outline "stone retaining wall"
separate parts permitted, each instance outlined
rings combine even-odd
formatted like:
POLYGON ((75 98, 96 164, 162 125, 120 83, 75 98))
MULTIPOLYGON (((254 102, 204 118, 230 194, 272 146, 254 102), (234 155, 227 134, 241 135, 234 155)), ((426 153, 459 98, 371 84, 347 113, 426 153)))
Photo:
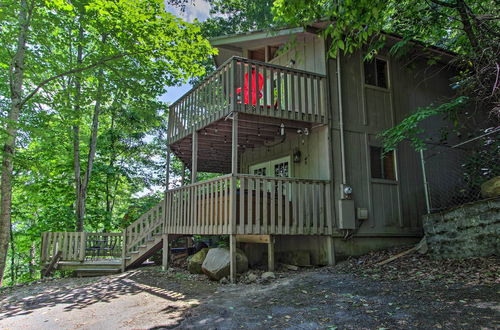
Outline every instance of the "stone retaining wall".
POLYGON ((496 255, 500 255, 500 198, 481 201, 464 205, 456 209, 440 213, 427 215, 423 219, 423 224, 429 249, 429 253, 434 257, 439 258, 463 258, 496 255))

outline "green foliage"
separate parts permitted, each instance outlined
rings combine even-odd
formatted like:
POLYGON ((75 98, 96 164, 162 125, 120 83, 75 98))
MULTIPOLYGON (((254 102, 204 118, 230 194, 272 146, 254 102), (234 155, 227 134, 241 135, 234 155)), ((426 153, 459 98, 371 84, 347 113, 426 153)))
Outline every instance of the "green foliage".
POLYGON ((208 37, 212 37, 264 29, 268 30, 272 28, 273 20, 273 16, 271 10, 273 3, 269 0, 256 0, 252 1, 236 0, 209 0, 211 7, 211 17, 201 24, 203 27, 204 35, 208 37))
POLYGON ((456 108, 463 107, 466 103, 467 99, 464 95, 456 98, 449 102, 437 106, 433 105, 417 108, 415 112, 404 119, 397 125, 379 134, 378 137, 382 138, 384 143, 384 151, 386 152, 394 150, 403 141, 408 140, 414 149, 419 150, 424 150, 426 146, 426 142, 423 137, 424 129, 419 125, 425 120, 437 115, 447 116, 451 113, 458 110, 456 108))
POLYGON ((373 34, 381 31, 390 14, 388 9, 390 1, 382 0, 343 0, 331 1, 325 0, 315 1, 293 0, 274 0, 273 11, 276 20, 280 25, 302 25, 317 21, 323 21, 327 20, 335 23, 328 25, 323 33, 331 40, 331 47, 328 54, 334 58, 337 54, 337 50, 340 50, 347 54, 351 53, 367 43, 373 34))
POLYGON ((457 126, 465 126, 474 119, 475 125, 472 129, 496 126, 500 117, 500 85, 498 81, 498 57, 500 53, 500 21, 495 15, 500 9, 499 1, 491 0, 371 0, 335 0, 331 1, 275 0, 273 8, 275 19, 279 24, 298 25, 306 25, 316 21, 324 21, 327 25, 322 34, 332 42, 328 54, 333 57, 342 52, 347 55, 361 49, 367 54, 365 60, 378 53, 382 47, 388 45, 382 32, 398 34, 401 38, 399 42, 389 44, 391 56, 408 55, 415 51, 415 42, 422 46, 419 52, 425 54, 429 66, 436 64, 441 59, 435 52, 427 51, 434 45, 459 54, 451 64, 461 72, 455 77, 454 86, 457 92, 457 98, 437 107, 430 106, 418 109, 409 117, 396 127, 382 134, 386 140, 386 147, 393 150, 399 142, 408 139, 418 149, 424 148, 424 142, 418 137, 423 131, 418 128, 418 123, 434 115, 453 112, 457 126), (470 106, 468 110, 462 106, 466 98, 460 98, 459 95, 466 96, 470 106), (479 124, 477 118, 482 118, 479 124))
MULTIPOLYGON (((85 231, 116 231, 133 221, 161 199, 164 184, 166 111, 167 106, 158 100, 168 86, 184 82, 191 77, 204 74, 205 70, 204 62, 214 51, 201 33, 200 27, 183 21, 166 11, 162 0, 123 1, 99 0, 32 0, 34 15, 30 25, 25 67, 24 94, 25 102, 18 125, 19 129, 14 176, 12 216, 12 242, 8 260, 10 265, 6 272, 6 285, 38 278, 38 253, 41 233, 45 231, 73 231, 75 226, 75 202, 73 140, 73 127, 78 126, 82 175, 87 165, 93 113, 97 100, 101 103, 96 155, 88 190, 85 224, 85 231), (79 63, 77 56, 79 47, 83 55, 79 63)), ((10 105, 9 74, 8 70, 16 44, 19 6, 18 1, 8 0, 5 6, 1 5, 0 54, 0 138, 4 141, 5 115, 10 105)))

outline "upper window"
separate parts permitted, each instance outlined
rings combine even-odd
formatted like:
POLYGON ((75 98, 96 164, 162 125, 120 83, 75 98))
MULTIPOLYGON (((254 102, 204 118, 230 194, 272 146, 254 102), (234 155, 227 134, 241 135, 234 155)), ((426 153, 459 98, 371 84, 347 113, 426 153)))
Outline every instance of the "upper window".
POLYGON ((254 60, 265 62, 265 48, 258 48, 260 49, 249 50, 248 53, 248 58, 254 60))
POLYGON ((386 152, 388 153, 383 154, 383 148, 380 147, 370 146, 371 168, 371 174, 372 178, 381 179, 392 180, 396 180, 395 165, 394 151, 386 152))
POLYGON ((364 62, 364 75, 366 84, 375 86, 383 88, 388 88, 387 69, 387 61, 377 58, 372 59, 372 60, 364 62))

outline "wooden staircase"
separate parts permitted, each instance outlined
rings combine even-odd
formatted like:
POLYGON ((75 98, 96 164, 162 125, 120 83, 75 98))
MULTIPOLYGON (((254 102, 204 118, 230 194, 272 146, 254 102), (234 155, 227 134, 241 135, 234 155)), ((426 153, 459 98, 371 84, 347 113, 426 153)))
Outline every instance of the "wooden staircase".
POLYGON ((96 276, 117 273, 133 267, 139 266, 156 252, 162 248, 163 238, 164 206, 163 200, 131 224, 122 233, 98 233, 76 232, 42 232, 41 264, 44 275, 49 276, 52 270, 69 270, 74 271, 76 276, 96 276))
POLYGON ((127 227, 124 233, 124 247, 123 263, 125 269, 138 266, 162 248, 163 238, 164 210, 164 201, 162 201, 155 206, 127 227))

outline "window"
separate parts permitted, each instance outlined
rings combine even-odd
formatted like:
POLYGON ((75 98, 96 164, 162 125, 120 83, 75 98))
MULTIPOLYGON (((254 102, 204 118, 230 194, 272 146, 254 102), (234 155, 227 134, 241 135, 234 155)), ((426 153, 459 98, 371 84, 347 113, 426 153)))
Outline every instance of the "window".
POLYGON ((287 160, 286 162, 282 162, 280 163, 274 164, 274 176, 277 177, 289 177, 289 171, 288 166, 289 168, 289 163, 287 160))
POLYGON ((279 55, 280 52, 283 46, 284 45, 280 44, 278 45, 268 46, 268 61, 270 61, 279 55))
POLYGON ((258 48, 260 49, 250 50, 248 52, 248 58, 254 60, 265 62, 265 48, 258 48))
POLYGON ((383 88, 388 88, 387 71, 387 61, 377 58, 370 61, 364 61, 364 68, 365 84, 371 85, 383 88))
POLYGON ((267 168, 265 167, 261 167, 263 168, 257 168, 253 170, 253 174, 256 175, 262 176, 266 176, 266 172, 267 168))
POLYGON ((267 175, 277 177, 290 177, 290 156, 286 156, 281 158, 268 161, 250 166, 249 170, 251 174, 265 176, 267 175))
POLYGON ((371 168, 371 177, 377 179, 396 180, 394 151, 387 152, 384 156, 383 153, 383 148, 380 147, 370 146, 371 168))

